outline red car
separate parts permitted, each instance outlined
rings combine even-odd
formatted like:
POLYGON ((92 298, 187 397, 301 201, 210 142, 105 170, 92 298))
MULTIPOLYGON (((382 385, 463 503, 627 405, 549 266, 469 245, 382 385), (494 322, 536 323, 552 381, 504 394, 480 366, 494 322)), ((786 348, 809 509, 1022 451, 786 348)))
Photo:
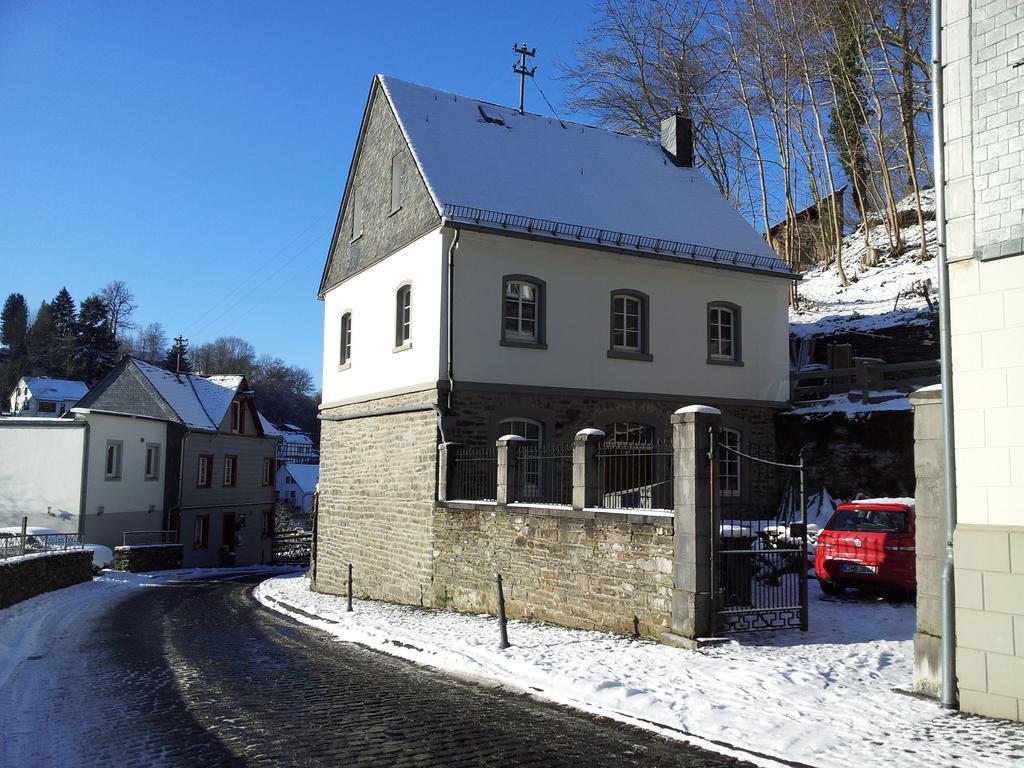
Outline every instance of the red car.
POLYGON ((896 499, 866 499, 840 505, 820 533, 816 545, 815 569, 822 591, 827 595, 839 594, 847 587, 916 591, 914 499, 896 499))

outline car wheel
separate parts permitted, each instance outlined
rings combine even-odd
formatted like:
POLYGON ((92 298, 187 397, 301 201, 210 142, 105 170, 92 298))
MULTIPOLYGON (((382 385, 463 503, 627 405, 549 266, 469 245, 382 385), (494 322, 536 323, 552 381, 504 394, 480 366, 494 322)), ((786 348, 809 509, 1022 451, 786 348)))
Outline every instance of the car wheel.
POLYGON ((823 580, 819 580, 819 584, 823 593, 828 596, 834 596, 839 595, 845 592, 845 587, 835 582, 823 580))

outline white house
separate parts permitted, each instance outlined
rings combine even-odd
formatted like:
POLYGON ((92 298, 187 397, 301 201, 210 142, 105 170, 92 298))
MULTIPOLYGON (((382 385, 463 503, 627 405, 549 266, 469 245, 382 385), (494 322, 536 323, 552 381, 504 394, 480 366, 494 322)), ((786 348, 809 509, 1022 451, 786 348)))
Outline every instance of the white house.
MULTIPOLYGON (((319 552, 325 561, 352 561, 381 597, 418 601, 429 578, 431 517, 439 441, 485 446, 511 432, 540 443, 566 443, 583 426, 643 440, 669 437, 669 416, 678 406, 699 402, 718 406, 741 441, 772 442, 772 416, 788 399, 787 296, 792 275, 769 246, 692 165, 691 123, 677 115, 664 120, 661 143, 495 105, 378 75, 373 80, 319 292, 325 304, 319 552), (381 559, 381 546, 401 528, 404 551, 381 559)), ((331 570, 321 567, 317 575, 330 590, 331 570)))
POLYGON ((278 500, 284 502, 292 504, 300 511, 306 515, 311 514, 313 507, 313 501, 319 479, 319 465, 313 464, 292 464, 282 464, 278 470, 276 488, 278 500))
POLYGON ((10 413, 15 416, 24 416, 59 417, 72 408, 88 391, 88 386, 80 381, 48 378, 44 377, 22 377, 10 397, 10 413))
POLYGON ((29 525, 82 535, 82 540, 112 548, 123 543, 123 532, 164 529, 167 434, 167 423, 152 418, 97 413, 55 418, 9 418, 0 421, 0 527, 17 526, 25 516, 29 525))

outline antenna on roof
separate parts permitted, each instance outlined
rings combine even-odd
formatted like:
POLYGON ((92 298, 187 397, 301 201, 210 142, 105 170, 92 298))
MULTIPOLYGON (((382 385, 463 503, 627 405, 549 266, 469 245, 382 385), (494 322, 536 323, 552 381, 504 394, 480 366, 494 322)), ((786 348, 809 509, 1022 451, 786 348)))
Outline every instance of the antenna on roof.
POLYGON ((519 110, 520 114, 524 114, 525 77, 534 77, 537 67, 535 66, 531 69, 526 69, 526 58, 535 56, 536 52, 536 48, 528 49, 525 44, 513 45, 514 52, 520 55, 520 62, 513 65, 513 72, 520 75, 520 87, 519 110))

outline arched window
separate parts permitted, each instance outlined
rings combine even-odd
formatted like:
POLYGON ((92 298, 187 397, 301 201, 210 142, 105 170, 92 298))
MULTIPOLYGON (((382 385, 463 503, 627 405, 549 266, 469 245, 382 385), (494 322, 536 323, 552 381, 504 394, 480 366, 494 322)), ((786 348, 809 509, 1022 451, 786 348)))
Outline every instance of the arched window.
POLYGON ((339 362, 340 367, 350 365, 351 359, 352 313, 347 312, 342 315, 340 325, 340 339, 339 362))
POLYGON ((741 433, 737 430, 729 428, 722 428, 720 434, 720 444, 718 450, 719 457, 718 462, 720 493, 724 496, 739 496, 741 491, 741 471, 740 456, 733 451, 741 451, 741 433))
POLYGON ((509 346, 519 346, 544 347, 545 337, 545 281, 525 275, 505 275, 502 281, 502 329, 501 344, 509 346))
POLYGON ((740 306, 727 302, 710 302, 708 306, 708 363, 731 363, 736 364, 741 362, 740 351, 740 306))
POLYGON ((627 421, 619 421, 608 425, 605 429, 606 437, 606 445, 610 443, 624 444, 652 443, 654 438, 654 428, 649 425, 637 422, 627 421))
POLYGON ((649 353, 649 301, 647 295, 639 291, 624 289, 612 291, 611 298, 610 321, 610 344, 608 357, 631 359, 651 360, 649 353))
POLYGON ((396 315, 395 348, 404 348, 410 344, 411 336, 411 284, 404 284, 398 290, 396 296, 396 315))
POLYGON ((499 436, 512 434, 517 435, 534 444, 539 445, 543 443, 543 426, 540 422, 533 419, 522 417, 510 417, 499 422, 499 436))

